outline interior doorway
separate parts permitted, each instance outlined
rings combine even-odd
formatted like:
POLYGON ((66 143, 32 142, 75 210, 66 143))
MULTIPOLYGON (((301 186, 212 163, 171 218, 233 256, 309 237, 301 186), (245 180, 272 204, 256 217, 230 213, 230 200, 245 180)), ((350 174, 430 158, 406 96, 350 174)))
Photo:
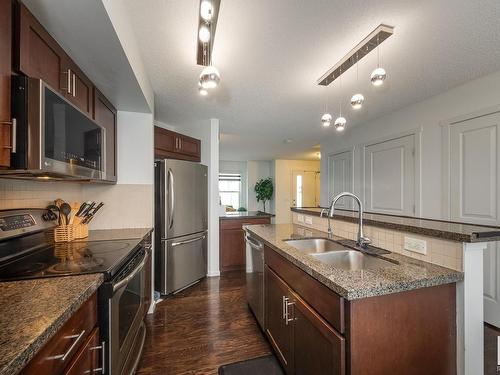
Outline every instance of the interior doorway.
POLYGON ((293 207, 317 207, 320 203, 320 172, 318 171, 292 170, 292 203, 293 207))

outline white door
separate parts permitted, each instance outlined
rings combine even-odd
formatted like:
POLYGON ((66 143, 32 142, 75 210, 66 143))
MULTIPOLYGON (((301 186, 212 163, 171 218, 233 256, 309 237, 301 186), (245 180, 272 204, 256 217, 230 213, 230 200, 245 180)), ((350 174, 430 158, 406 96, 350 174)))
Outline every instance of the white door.
MULTIPOLYGON (((330 155, 328 159, 329 193, 328 204, 330 204, 333 197, 338 194, 345 191, 353 193, 353 182, 352 184, 353 176, 353 164, 352 151, 348 151, 330 155)), ((335 208, 348 209, 352 208, 352 199, 348 198, 341 198, 336 204, 335 208)))
POLYGON ((294 170, 292 173, 292 192, 293 196, 292 201, 292 205, 295 207, 316 207, 319 201, 317 195, 318 190, 316 185, 318 180, 316 176, 319 172, 313 171, 303 171, 294 170))
POLYGON ((415 135, 409 135, 403 137, 397 138, 366 146, 364 150, 364 164, 365 178, 364 182, 365 194, 365 203, 366 211, 411 216, 415 214, 415 135))
MULTIPOLYGON (((500 154, 498 149, 500 138, 500 113, 497 112, 450 125, 450 208, 451 220, 455 221, 489 225, 500 225, 500 199, 499 195, 500 181, 500 154)), ((490 242, 487 249, 484 253, 484 303, 485 321, 500 328, 500 250, 498 242, 490 242)))

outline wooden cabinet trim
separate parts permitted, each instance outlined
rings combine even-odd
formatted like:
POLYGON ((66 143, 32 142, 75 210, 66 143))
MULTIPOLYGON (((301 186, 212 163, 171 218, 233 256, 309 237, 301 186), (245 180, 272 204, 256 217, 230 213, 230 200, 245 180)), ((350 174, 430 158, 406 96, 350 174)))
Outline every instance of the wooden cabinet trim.
POLYGON ((343 298, 332 291, 311 276, 304 272, 267 246, 264 247, 265 258, 265 263, 274 271, 298 294, 311 306, 333 327, 342 334, 345 332, 345 321, 344 314, 345 302, 343 298))
POLYGON ((12 140, 11 142, 12 130, 11 103, 11 82, 12 60, 12 18, 13 12, 12 1, 6 0, 0 2, 0 167, 10 167, 11 161, 11 154, 12 140))
POLYGON ((117 111, 108 99, 94 86, 93 101, 93 105, 92 118, 100 125, 106 129, 106 180, 112 182, 117 182, 117 111), (100 117, 106 117, 106 114, 111 115, 112 117, 111 123, 100 117))

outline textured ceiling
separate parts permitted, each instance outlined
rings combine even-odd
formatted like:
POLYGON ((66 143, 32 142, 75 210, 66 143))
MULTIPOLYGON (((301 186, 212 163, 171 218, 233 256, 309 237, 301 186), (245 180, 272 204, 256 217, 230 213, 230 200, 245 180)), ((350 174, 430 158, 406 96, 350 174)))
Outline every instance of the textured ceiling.
POLYGON ((340 99, 350 126, 367 126, 368 121, 407 105, 445 91, 464 82, 500 69, 500 0, 349 0, 245 0, 222 0, 214 49, 214 63, 221 71, 221 86, 207 98, 200 97, 197 92, 197 82, 200 68, 195 64, 198 8, 199 0, 125 0, 155 94, 156 119, 181 128, 186 125, 208 126, 208 118, 219 118, 221 122, 221 159, 233 160, 316 157, 312 147, 325 137, 342 136, 319 126, 327 95, 331 112, 337 113, 340 99), (359 63, 359 82, 356 82, 356 68, 343 75, 342 88, 337 84, 326 89, 316 85, 316 80, 380 23, 396 26, 394 35, 381 45, 381 62, 389 74, 386 84, 378 88, 371 87, 369 76, 376 64, 376 52, 368 56, 359 63), (357 113, 349 108, 349 98, 356 91, 362 92, 366 99, 365 107, 357 113))

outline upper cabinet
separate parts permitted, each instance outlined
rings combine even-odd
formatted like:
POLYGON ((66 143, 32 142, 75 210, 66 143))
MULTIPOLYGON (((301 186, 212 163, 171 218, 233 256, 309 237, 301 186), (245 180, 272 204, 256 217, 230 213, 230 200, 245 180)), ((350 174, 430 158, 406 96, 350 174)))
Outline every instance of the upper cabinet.
POLYGON ((199 162, 201 161, 201 141, 197 139, 159 127, 155 126, 154 133, 154 148, 155 158, 164 159, 164 158, 171 159, 175 159, 199 162))
POLYGON ((10 167, 10 158, 12 146, 12 129, 13 125, 11 115, 11 86, 12 54, 12 4, 11 0, 0 0, 0 167, 10 167))
POLYGON ((23 4, 20 4, 19 9, 18 29, 19 47, 17 51, 16 68, 21 72, 31 77, 40 78, 62 94, 81 110, 90 115, 92 114, 92 104, 93 84, 83 73, 79 68, 23 4))
POLYGON ((94 98, 93 109, 93 119, 106 130, 105 136, 106 158, 106 180, 108 181, 115 182, 117 178, 116 150, 117 118, 117 114, 116 110, 110 102, 104 97, 101 92, 94 87, 93 100, 94 98))

